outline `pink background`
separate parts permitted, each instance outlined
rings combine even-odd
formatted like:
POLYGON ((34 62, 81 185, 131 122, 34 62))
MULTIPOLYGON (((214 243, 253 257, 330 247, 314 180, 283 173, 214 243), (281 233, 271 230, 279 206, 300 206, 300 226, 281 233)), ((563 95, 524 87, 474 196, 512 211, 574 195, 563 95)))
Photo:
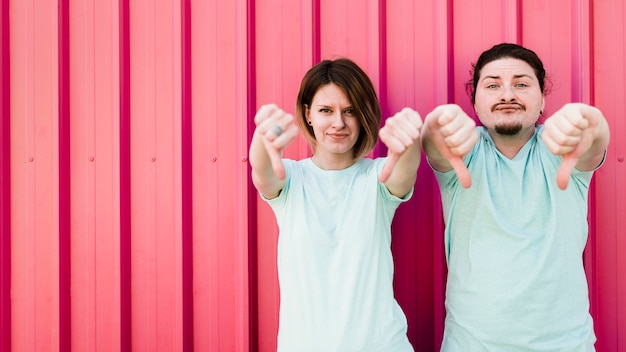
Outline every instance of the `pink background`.
MULTIPOLYGON (((599 352, 626 351, 626 103, 626 6, 622 0, 300 0, 0 0, 0 293, 0 351, 274 351, 279 299, 275 265, 277 229, 272 212, 250 185, 247 151, 253 128, 253 116, 259 106, 273 101, 292 113, 299 83, 304 72, 320 59, 348 56, 362 66, 375 82, 385 117, 409 105, 424 116, 438 104, 455 102, 472 111, 464 86, 471 64, 482 50, 502 41, 521 43, 539 53, 553 82, 545 113, 549 115, 567 101, 582 101, 601 107, 611 125, 612 139, 605 164, 596 174, 590 193, 590 237, 585 257, 599 352)), ((393 248, 396 264, 395 292, 409 320, 409 336, 417 351, 437 351, 443 334, 445 266, 442 244, 442 219, 437 184, 425 162, 420 169, 413 199, 399 209, 394 224, 393 248)), ((301 158, 309 155, 303 138, 286 150, 287 157, 301 158)), ((385 154, 380 145, 374 155, 385 154)))

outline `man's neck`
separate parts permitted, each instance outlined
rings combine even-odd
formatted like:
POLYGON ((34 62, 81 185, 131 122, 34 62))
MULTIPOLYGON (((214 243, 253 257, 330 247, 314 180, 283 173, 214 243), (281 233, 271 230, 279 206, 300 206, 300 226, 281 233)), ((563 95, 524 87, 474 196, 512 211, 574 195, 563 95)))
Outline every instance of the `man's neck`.
POLYGON ((492 130, 487 130, 492 139, 495 145, 498 150, 502 154, 509 159, 513 159, 529 140, 533 137, 534 133, 534 128, 523 131, 515 135, 502 135, 492 130))

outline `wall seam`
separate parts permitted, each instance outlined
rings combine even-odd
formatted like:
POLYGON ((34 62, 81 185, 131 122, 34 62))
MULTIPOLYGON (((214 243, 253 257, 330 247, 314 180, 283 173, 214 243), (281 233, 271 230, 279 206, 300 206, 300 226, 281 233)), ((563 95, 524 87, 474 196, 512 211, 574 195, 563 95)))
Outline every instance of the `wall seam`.
POLYGON ((69 8, 69 0, 58 0, 58 85, 58 149, 58 157, 59 207, 58 211, 59 221, 59 324, 59 347, 61 351, 71 351, 71 326, 71 318, 72 314, 71 305, 71 209, 70 136, 70 43, 69 8))
POLYGON ((0 7, 0 122, 0 350, 11 351, 11 230, 11 154, 10 121, 11 117, 10 102, 10 41, 9 0, 1 0, 0 7))
POLYGON ((130 13, 129 0, 119 0, 119 98, 120 118, 119 125, 119 135, 120 141, 119 151, 120 165, 119 169, 120 175, 119 185, 120 189, 120 306, 120 351, 125 352, 132 352, 132 341, 131 286, 131 205, 130 184, 131 180, 130 139, 130 31, 130 13))
POLYGON ((181 66, 182 71, 181 76, 181 118, 182 128, 181 154, 182 168, 181 172, 182 202, 182 304, 182 315, 183 351, 190 352, 194 350, 194 298, 193 291, 194 287, 193 276, 193 166, 192 125, 192 76, 191 19, 191 0, 182 0, 181 21, 182 26, 181 35, 181 53, 182 57, 181 66))

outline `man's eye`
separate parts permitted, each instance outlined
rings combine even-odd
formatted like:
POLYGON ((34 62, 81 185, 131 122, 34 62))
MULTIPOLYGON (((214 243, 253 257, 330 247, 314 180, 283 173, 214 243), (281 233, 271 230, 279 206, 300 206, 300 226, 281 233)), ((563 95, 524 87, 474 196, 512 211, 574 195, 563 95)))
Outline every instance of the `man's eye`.
POLYGON ((523 87, 527 87, 529 86, 525 83, 520 83, 522 82, 518 83, 517 82, 516 87, 525 88, 523 87))
POLYGON ((494 83, 487 85, 487 88, 492 89, 498 88, 498 85, 494 83))

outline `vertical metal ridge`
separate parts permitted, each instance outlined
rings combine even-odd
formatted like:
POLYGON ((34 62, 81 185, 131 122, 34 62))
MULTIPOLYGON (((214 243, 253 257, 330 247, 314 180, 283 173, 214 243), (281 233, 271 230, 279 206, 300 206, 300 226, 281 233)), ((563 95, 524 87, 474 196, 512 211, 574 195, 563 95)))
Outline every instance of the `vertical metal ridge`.
POLYGON ((131 282, 131 193, 130 189, 131 177, 130 142, 130 37, 130 13, 129 0, 120 0, 119 5, 119 69, 120 99, 119 103, 120 111, 119 121, 120 149, 120 234, 120 350, 124 352, 132 352, 132 346, 131 282))
POLYGON ((446 104, 454 101, 454 63, 454 31, 453 0, 447 0, 444 2, 436 2, 435 9, 435 16, 440 23, 436 22, 434 31, 437 38, 435 42, 435 51, 434 56, 438 58, 435 61, 435 71, 440 73, 445 74, 445 79, 437 82, 437 85, 445 83, 445 87, 436 87, 434 96, 436 104, 446 104))
POLYGON ((516 27, 516 35, 517 43, 523 43, 523 21, 524 17, 523 11, 522 0, 516 0, 515 3, 516 12, 518 17, 517 16, 516 27))
POLYGON ((577 102, 584 102, 589 103, 589 82, 584 81, 588 78, 590 70, 588 66, 590 53, 589 50, 589 40, 590 36, 588 24, 589 8, 585 8, 584 4, 587 0, 577 0, 572 2, 571 17, 571 28, 573 40, 571 46, 571 56, 572 60, 571 75, 572 83, 571 100, 577 102))
MULTIPOLYGON (((248 61, 248 4, 247 0, 237 0, 235 4, 235 13, 236 37, 234 49, 235 59, 235 88, 237 92, 235 115, 239 117, 235 119, 237 147, 239 162, 234 158, 233 162, 240 163, 247 159, 247 134, 245 129, 247 126, 249 109, 248 103, 248 81, 247 77, 248 61)), ((249 312, 249 282, 248 275, 249 261, 247 227, 248 217, 247 208, 235 210, 236 224, 234 242, 235 268, 234 279, 236 295, 241 298, 234 301, 235 314, 239 317, 236 321, 235 330, 236 350, 249 351, 250 342, 249 333, 250 329, 249 312)), ((247 178, 247 172, 242 167, 238 167, 234 175, 240 185, 236 188, 237 198, 242 202, 247 201, 247 193, 243 186, 247 178)))
POLYGON ((521 0, 502 0, 502 14, 501 18, 502 18, 501 26, 502 38, 504 42, 517 43, 522 43, 522 11, 521 0))
POLYGON ((182 135, 181 148, 182 207, 182 311, 182 317, 183 351, 194 351, 194 299, 193 290, 194 286, 193 277, 193 170, 192 119, 192 77, 191 6, 191 0, 182 0, 181 22, 182 26, 181 35, 181 53, 182 57, 181 64, 181 124, 181 131, 182 135))
POLYGON ((70 146, 70 39, 69 16, 69 0, 58 0, 58 115, 58 151, 59 195, 58 199, 59 203, 58 215, 59 219, 59 331, 59 347, 61 351, 71 351, 71 217, 70 146))
POLYGON ((386 12, 387 0, 378 0, 378 21, 379 25, 378 42, 378 66, 380 81, 379 79, 379 84, 380 96, 386 96, 387 92, 387 23, 386 12))
POLYGON ((313 0, 312 9, 312 58, 313 61, 310 66, 317 64, 321 59, 321 9, 320 0, 313 0))
MULTIPOLYGON (((599 311, 598 302, 599 295, 597 282, 598 278, 598 254, 597 235, 598 231, 597 222, 597 188, 596 184, 597 176, 594 176, 589 187, 588 198, 589 209, 588 218, 589 229, 586 246, 583 255, 583 264, 588 283, 590 311, 593 317, 596 317, 599 311)), ((584 66, 581 71, 584 76, 587 72, 588 82, 581 82, 588 88, 585 94, 585 88, 582 88, 583 101, 586 98, 591 105, 595 105, 594 89, 595 85, 594 68, 594 36, 593 34, 594 22, 593 1, 587 1, 583 0, 586 4, 580 5, 578 11, 582 20, 587 24, 586 30, 581 29, 580 36, 586 36, 588 57, 586 72, 584 66), (586 18, 582 18, 586 12, 586 18)))
MULTIPOLYGON (((435 82, 435 92, 434 97, 435 105, 451 103, 455 101, 454 72, 454 15, 453 0, 435 3, 435 14, 436 18, 434 31, 437 38, 435 42, 435 71, 445 76, 442 80, 435 82), (438 85, 445 84, 444 88, 438 85)), ((444 223, 442 211, 437 211, 434 216, 433 223, 433 231, 435 235, 434 246, 436 250, 433 256, 433 267, 436 273, 441 275, 441 279, 433 288, 435 300, 434 305, 434 336, 435 346, 437 350, 441 347, 441 342, 443 338, 443 329, 445 317, 445 307, 444 303, 447 269, 444 251, 444 223)), ((442 209, 441 199, 438 192, 433 192, 433 208, 442 209)), ((436 190, 437 181, 433 179, 433 186, 436 190)))
MULTIPOLYGON (((387 42, 386 35, 387 31, 386 10, 386 0, 375 0, 376 7, 377 19, 378 26, 376 35, 378 44, 376 56, 375 58, 377 62, 378 90, 378 97, 382 115, 383 122, 391 114, 387 97, 388 92, 387 79, 387 42)), ((373 153, 375 157, 387 155, 387 146, 383 143, 379 142, 374 149, 373 153)))
POLYGON ((595 105, 595 96, 593 87, 595 87, 595 52, 594 29, 595 25, 594 16, 594 0, 587 0, 587 12, 588 10, 587 23, 588 23, 585 34, 588 39, 588 45, 587 50, 588 54, 588 58, 589 82, 588 80, 589 94, 588 98, 590 104, 595 105))
POLYGON ((454 60, 455 54, 454 47, 455 49, 454 40, 454 0, 447 0, 446 5, 445 22, 446 29, 447 31, 445 37, 445 44, 447 48, 446 52, 447 54, 445 62, 447 66, 447 89, 448 91, 446 103, 455 101, 455 88, 454 90, 455 81, 454 60))
POLYGON ((9 0, 1 0, 0 5, 0 122, 0 351, 11 351, 11 150, 10 127, 10 69, 9 0))
MULTIPOLYGON (((258 244, 257 240, 258 229, 257 216, 249 218, 248 225, 248 293, 249 351, 258 351, 259 347, 259 331, 258 327, 259 323, 258 300, 257 301, 259 287, 257 267, 258 261, 258 244)), ((248 84, 246 88, 247 96, 247 140, 249 147, 256 126, 254 122, 254 118, 256 103, 256 52, 255 29, 256 25, 255 16, 255 0, 247 0, 247 12, 246 16, 247 34, 246 38, 247 52, 247 69, 248 84)), ((250 175, 251 169, 248 156, 247 168, 248 195, 247 199, 248 209, 248 214, 257 214, 257 194, 250 175)))

